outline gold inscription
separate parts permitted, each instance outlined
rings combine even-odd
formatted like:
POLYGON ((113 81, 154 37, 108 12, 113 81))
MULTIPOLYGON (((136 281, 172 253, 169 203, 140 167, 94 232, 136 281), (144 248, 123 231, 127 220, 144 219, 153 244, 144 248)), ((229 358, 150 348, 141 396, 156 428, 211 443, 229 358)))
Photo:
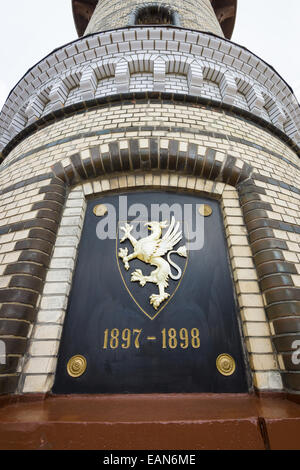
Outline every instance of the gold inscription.
MULTIPOLYGON (((174 328, 163 328, 161 332, 160 338, 153 336, 147 336, 145 341, 161 341, 161 345, 162 349, 186 349, 191 348, 196 349, 200 348, 200 332, 198 328, 193 328, 189 330, 186 328, 182 328, 178 330, 174 328)), ((103 349, 110 349, 115 350, 120 348, 126 350, 131 348, 140 349, 140 341, 143 335, 143 329, 130 329, 126 328, 122 330, 115 328, 111 329, 106 329, 104 332, 103 349)))
POLYGON ((104 336, 103 349, 117 349, 120 347, 123 349, 128 349, 132 346, 139 350, 140 346, 140 342, 139 341, 142 330, 135 329, 131 330, 127 328, 121 331, 115 328, 111 330, 107 329, 104 332, 104 336))

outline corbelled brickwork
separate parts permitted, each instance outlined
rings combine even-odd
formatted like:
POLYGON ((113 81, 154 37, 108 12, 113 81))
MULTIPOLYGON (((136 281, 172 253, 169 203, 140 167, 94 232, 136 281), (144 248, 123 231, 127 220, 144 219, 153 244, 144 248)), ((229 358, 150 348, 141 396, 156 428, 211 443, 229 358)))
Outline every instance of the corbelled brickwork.
POLYGON ((0 168, 0 338, 7 346, 8 359, 6 365, 0 365, 0 393, 50 392, 55 374, 57 356, 85 213, 86 197, 138 188, 164 188, 195 193, 217 199, 222 209, 236 296, 240 310, 239 320, 246 359, 251 376, 249 389, 285 391, 300 395, 300 367, 292 359, 294 341, 300 340, 300 148, 300 115, 298 103, 291 90, 271 67, 248 51, 224 39, 210 2, 206 0, 159 2, 177 22, 171 26, 129 26, 149 2, 127 0, 123 3, 100 1, 93 14, 86 36, 55 51, 29 71, 10 94, 0 116, 1 163, 0 168))

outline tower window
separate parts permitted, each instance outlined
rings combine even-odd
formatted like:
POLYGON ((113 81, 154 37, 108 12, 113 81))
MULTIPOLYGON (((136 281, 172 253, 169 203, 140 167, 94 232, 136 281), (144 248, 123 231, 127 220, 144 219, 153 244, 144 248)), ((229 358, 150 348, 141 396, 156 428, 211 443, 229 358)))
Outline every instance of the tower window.
POLYGON ((178 25, 179 23, 177 17, 178 15, 169 8, 159 5, 148 5, 136 10, 134 17, 135 16, 133 24, 138 25, 178 25))

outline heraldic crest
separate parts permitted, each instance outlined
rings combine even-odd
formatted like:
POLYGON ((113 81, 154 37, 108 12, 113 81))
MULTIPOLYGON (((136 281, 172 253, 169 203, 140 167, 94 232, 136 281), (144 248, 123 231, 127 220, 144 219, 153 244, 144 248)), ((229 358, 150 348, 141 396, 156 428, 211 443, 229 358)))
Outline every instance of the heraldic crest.
POLYGON ((141 269, 136 269, 131 275, 131 282, 138 282, 142 287, 149 283, 156 284, 159 290, 158 294, 153 293, 150 297, 150 303, 156 311, 163 302, 170 297, 169 293, 165 291, 169 285, 169 278, 178 282, 182 275, 182 269, 170 259, 171 255, 176 254, 183 257, 187 257, 187 249, 185 245, 180 246, 177 250, 172 250, 182 239, 183 237, 179 222, 176 222, 174 216, 166 233, 162 237, 162 229, 167 228, 168 224, 166 221, 162 222, 153 221, 145 224, 152 233, 148 236, 137 241, 131 234, 134 226, 127 223, 119 228, 124 232, 124 236, 120 241, 122 244, 127 239, 131 242, 134 251, 129 255, 128 248, 120 248, 118 255, 123 261, 125 269, 130 270, 129 261, 136 259, 156 267, 148 276, 144 276, 141 269), (172 274, 171 266, 178 271, 176 275, 172 274), (167 254, 167 260, 162 257, 167 254))

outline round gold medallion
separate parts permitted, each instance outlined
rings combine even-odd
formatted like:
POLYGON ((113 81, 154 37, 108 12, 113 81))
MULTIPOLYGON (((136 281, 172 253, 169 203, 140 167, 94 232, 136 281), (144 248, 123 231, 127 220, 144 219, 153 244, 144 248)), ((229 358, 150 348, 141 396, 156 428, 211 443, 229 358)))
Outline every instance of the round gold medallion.
POLYGON ((233 374, 235 372, 236 366, 234 359, 228 354, 222 354, 220 355, 219 355, 216 361, 216 365, 218 370, 221 374, 225 376, 229 376, 233 374))
POLYGON ((72 377, 77 378, 83 375, 86 370, 87 366, 87 363, 86 358, 80 355, 76 355, 71 358, 68 362, 67 367, 68 374, 72 377))
POLYGON ((95 216, 100 217, 104 216, 108 211, 107 207, 103 204, 98 204, 100 205, 96 205, 93 209, 93 212, 95 216))
POLYGON ((200 214, 201 215, 205 217, 209 217, 212 213, 213 212, 212 207, 206 204, 201 204, 198 210, 200 214))

